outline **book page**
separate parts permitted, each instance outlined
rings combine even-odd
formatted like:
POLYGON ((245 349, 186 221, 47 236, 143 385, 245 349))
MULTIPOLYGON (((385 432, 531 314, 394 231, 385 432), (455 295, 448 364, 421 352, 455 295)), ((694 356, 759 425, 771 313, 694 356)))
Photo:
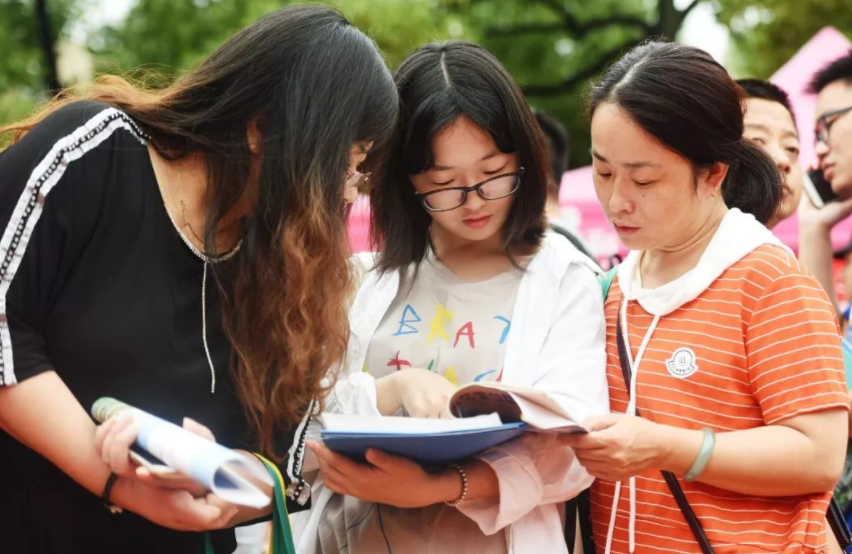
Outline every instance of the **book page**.
POLYGON ((399 434, 421 435, 426 434, 436 434, 494 428, 502 425, 501 419, 496 413, 461 419, 438 419, 407 417, 383 416, 356 416, 344 414, 328 413, 323 413, 322 418, 325 430, 340 433, 399 434))
POLYGON ((467 417, 490 411, 498 412, 504 422, 522 421, 530 425, 534 430, 556 432, 585 432, 581 425, 573 419, 563 403, 554 395, 538 389, 497 383, 483 383, 468 385, 459 389, 450 400, 451 412, 460 417, 467 417))
POLYGON ((470 418, 487 413, 497 413, 504 423, 516 422, 521 421, 521 410, 514 398, 507 392, 488 387, 474 385, 461 388, 453 396, 450 400, 450 410, 456 417, 465 418, 470 418))

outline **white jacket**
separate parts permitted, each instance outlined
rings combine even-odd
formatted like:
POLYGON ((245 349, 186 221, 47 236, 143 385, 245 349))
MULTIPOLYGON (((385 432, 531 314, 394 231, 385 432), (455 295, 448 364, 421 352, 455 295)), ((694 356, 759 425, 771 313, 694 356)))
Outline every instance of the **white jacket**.
MULTIPOLYGON (((596 278, 597 267, 563 237, 549 233, 521 279, 512 317, 512 330, 507 339, 502 382, 535 387, 559 393, 579 422, 590 416, 610 412, 606 377, 605 328, 601 288, 596 278)), ((484 452, 478 457, 493 468, 498 478, 500 491, 499 501, 470 501, 458 508, 487 534, 503 531, 509 551, 515 554, 567 553, 563 535, 562 504, 589 486, 593 479, 577 461, 571 449, 560 445, 552 435, 528 433, 519 438, 484 452)), ((372 377, 362 371, 371 339, 398 292, 399 273, 378 274, 370 270, 359 290, 350 312, 351 335, 344 371, 339 377, 327 409, 352 414, 377 414, 375 385, 372 377)), ((293 523, 298 553, 316 552, 316 528, 324 508, 332 494, 319 479, 313 485, 312 510, 306 515, 294 514, 293 523)), ((466 545, 459 545, 459 552, 468 552, 466 545)))

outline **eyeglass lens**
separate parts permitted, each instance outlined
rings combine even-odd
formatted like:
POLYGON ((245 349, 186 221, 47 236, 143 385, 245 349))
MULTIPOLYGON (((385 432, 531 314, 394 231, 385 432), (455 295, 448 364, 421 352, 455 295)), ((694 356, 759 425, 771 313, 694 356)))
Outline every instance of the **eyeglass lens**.
MULTIPOLYGON (((519 181, 518 175, 504 175, 485 182, 478 186, 477 190, 481 197, 487 200, 494 200, 506 197, 514 192, 518 185, 519 181)), ((431 193, 424 197, 424 201, 431 210, 448 210, 460 207, 464 204, 468 190, 460 189, 448 189, 431 193)))

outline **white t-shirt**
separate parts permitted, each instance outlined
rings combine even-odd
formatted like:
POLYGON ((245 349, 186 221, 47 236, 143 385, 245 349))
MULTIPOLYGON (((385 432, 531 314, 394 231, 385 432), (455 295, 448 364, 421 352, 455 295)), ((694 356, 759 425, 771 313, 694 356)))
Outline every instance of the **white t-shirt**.
MULTIPOLYGON (((409 279, 402 282, 397 296, 386 313, 371 340, 364 369, 377 378, 411 367, 426 368, 441 374, 457 385, 498 379, 503 366, 506 340, 511 329, 511 318, 517 293, 523 273, 514 268, 492 278, 478 282, 463 282, 429 251, 411 287, 409 279)), ((439 504, 422 508, 408 509, 370 503, 336 494, 329 500, 318 528, 319 553, 324 554, 398 552, 410 554, 445 554, 457 552, 475 552, 479 554, 506 554, 507 548, 503 532, 484 536, 475 522, 454 508, 439 504)))
POLYGON ((402 282, 397 296, 383 318, 371 340, 365 364, 364 371, 377 378, 409 367, 424 368, 442 375, 458 386, 474 382, 498 380, 502 371, 506 340, 511 330, 511 318, 518 289, 523 273, 518 269, 513 268, 487 280, 476 282, 463 281, 439 261, 430 250, 420 268, 412 287, 409 279, 402 282))

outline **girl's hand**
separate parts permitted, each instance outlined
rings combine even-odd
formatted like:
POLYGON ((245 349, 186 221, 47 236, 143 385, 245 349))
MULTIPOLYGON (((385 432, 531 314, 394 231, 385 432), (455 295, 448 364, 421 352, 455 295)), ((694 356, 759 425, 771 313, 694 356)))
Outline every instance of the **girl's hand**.
MULTIPOLYGON (((171 489, 182 489, 188 491, 194 497, 204 496, 207 491, 204 487, 194 480, 187 476, 179 473, 172 473, 161 476, 134 462, 130 457, 130 447, 135 441, 138 434, 138 430, 129 414, 110 419, 96 428, 95 441, 96 450, 110 470, 120 477, 129 480, 138 480, 148 485, 171 489)), ((185 429, 203 438, 215 442, 215 437, 208 428, 186 417, 182 425, 185 429)))
POLYGON ((458 388, 442 376, 423 368, 406 368, 377 381, 377 394, 380 405, 393 407, 392 413, 402 407, 411 417, 438 418, 449 418, 453 417, 449 410, 449 400, 458 388), (384 397, 390 396, 390 402, 384 397))
POLYGON ((361 464, 333 452, 317 441, 308 441, 307 445, 316 455, 327 487, 334 492, 355 497, 366 501, 390 505, 403 508, 419 508, 446 501, 452 501, 460 496, 462 488, 461 480, 454 469, 435 474, 427 473, 418 463, 374 449, 367 450, 366 457, 369 464, 361 464))
POLYGON ((583 425, 589 432, 585 434, 573 434, 560 436, 560 440, 566 445, 572 447, 579 461, 593 477, 611 481, 619 481, 636 475, 649 468, 663 468, 662 462, 664 454, 660 439, 663 432, 663 426, 642 418, 623 414, 608 414, 588 419, 583 425))

